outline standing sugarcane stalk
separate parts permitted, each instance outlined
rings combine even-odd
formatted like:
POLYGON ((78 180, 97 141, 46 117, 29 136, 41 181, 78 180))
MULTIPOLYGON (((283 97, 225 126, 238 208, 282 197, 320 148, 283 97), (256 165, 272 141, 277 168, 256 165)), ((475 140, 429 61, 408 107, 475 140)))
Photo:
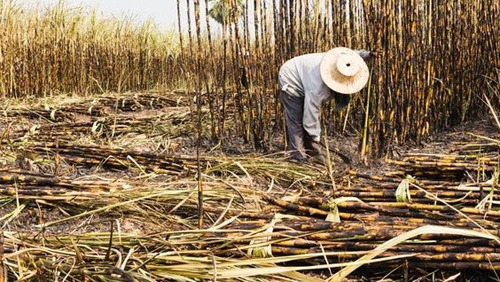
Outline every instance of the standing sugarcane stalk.
POLYGON ((365 164, 367 160, 368 148, 368 144, 370 120, 370 115, 371 107, 370 109, 371 99, 371 79, 369 79, 367 89, 368 89, 367 94, 365 113, 364 124, 363 128, 362 141, 360 147, 360 153, 361 157, 365 162, 365 164))
POLYGON ((201 94, 202 90, 203 80, 206 80, 206 77, 202 76, 202 64, 205 58, 201 40, 200 9, 200 5, 199 0, 194 0, 195 16, 195 21, 197 41, 197 70, 198 76, 197 89, 198 93, 197 100, 197 134, 196 155, 197 163, 198 199, 198 229, 203 229, 203 218, 204 212, 203 207, 204 205, 203 198, 202 165, 201 164, 200 152, 201 148, 202 129, 202 98, 201 94))
MULTIPOLYGON (((469 1, 463 5, 451 0, 428 2, 392 0, 381 3, 372 0, 310 2, 304 1, 273 1, 273 15, 268 28, 264 21, 263 8, 267 2, 247 0, 243 2, 256 6, 258 20, 252 26, 245 20, 243 40, 229 40, 226 48, 237 51, 228 59, 228 66, 235 60, 238 48, 244 46, 251 58, 246 66, 252 69, 256 90, 250 97, 267 103, 262 105, 245 101, 241 106, 241 117, 236 128, 246 128, 238 133, 251 138, 249 131, 255 125, 265 128, 272 128, 273 119, 268 117, 268 105, 279 108, 277 99, 267 101, 263 98, 273 86, 269 79, 283 59, 301 53, 323 51, 326 47, 372 45, 379 50, 380 56, 373 64, 374 78, 371 96, 370 137, 366 141, 370 146, 371 156, 387 152, 387 146, 411 140, 421 141, 430 134, 477 115, 489 107, 476 97, 473 89, 484 89, 488 78, 497 77, 495 66, 498 56, 487 62, 480 58, 496 53, 494 21, 499 8, 496 2, 469 1), (265 38, 273 38, 263 57, 256 55, 265 38), (252 29, 259 33, 258 38, 250 36, 252 29), (275 56, 276 60, 268 60, 266 53, 275 56), (480 46, 473 50, 469 46, 480 46)), ((194 35, 191 26, 187 30, 189 38, 179 34, 180 50, 178 56, 165 51, 154 37, 154 27, 147 23, 136 36, 130 27, 111 23, 109 30, 100 30, 104 23, 95 17, 86 18, 64 14, 63 4, 41 18, 30 14, 32 25, 15 20, 19 12, 11 4, 3 2, 6 17, 2 17, 2 35, 1 64, 5 71, 1 83, 9 96, 30 93, 41 96, 56 91, 70 92, 139 90, 163 82, 170 84, 179 77, 170 74, 182 72, 193 77, 197 74, 195 60, 187 50, 194 51, 194 35), (47 28, 44 23, 58 25, 55 29, 47 28), (91 22, 88 30, 82 28, 85 22, 91 22), (108 37, 109 34, 126 35, 122 37, 108 37), (123 61, 117 62, 115 57, 124 57, 123 61), (41 54, 35 59, 29 54, 41 54)), ((349 113, 338 114, 345 123, 335 126, 363 130, 364 120, 357 114, 363 106, 358 98, 349 107, 349 113)), ((210 80, 218 77, 219 70, 208 64, 207 77, 203 79, 205 89, 210 80)), ((224 135, 224 126, 213 124, 217 114, 212 112, 212 135, 224 135)), ((186 1, 188 22, 192 25, 192 1, 186 1)), ((212 58, 222 58, 222 48, 214 48, 212 58)), ((270 139, 267 135, 257 128, 257 139, 270 139)), ((180 4, 178 0, 179 33, 182 33, 180 4)), ((213 108, 217 108, 218 93, 207 92, 215 97, 213 108)), ((226 83, 239 83, 237 79, 228 79, 226 83)), ((202 43, 208 49, 212 39, 202 43)), ((232 37, 239 36, 232 30, 232 37)))
MULTIPOLYGON (((219 109, 221 108, 220 103, 220 98, 218 94, 219 88, 218 83, 214 82, 207 78, 205 84, 206 89, 207 93, 207 98, 209 106, 209 111, 211 122, 211 130, 212 140, 216 142, 218 147, 222 141, 221 134, 224 130, 220 123, 221 118, 220 117, 219 109), (213 94, 211 89, 211 88, 213 89, 213 94)), ((210 15, 209 4, 207 0, 204 1, 205 9, 205 20, 207 36, 208 54, 213 54, 215 51, 213 46, 213 42, 211 30, 209 21, 210 15)), ((215 64, 215 56, 209 56, 209 60, 211 69, 214 73, 213 75, 216 81, 217 81, 217 74, 215 64)), ((225 80, 222 80, 222 84, 225 84, 225 80)), ((225 89, 225 85, 223 85, 223 89, 225 89)))

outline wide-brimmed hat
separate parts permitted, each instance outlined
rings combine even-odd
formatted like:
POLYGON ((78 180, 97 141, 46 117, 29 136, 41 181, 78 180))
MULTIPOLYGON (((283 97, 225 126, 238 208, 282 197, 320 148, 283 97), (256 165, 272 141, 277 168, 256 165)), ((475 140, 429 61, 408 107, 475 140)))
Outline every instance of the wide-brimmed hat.
POLYGON ((366 86, 369 78, 369 69, 365 62, 357 52, 348 48, 342 47, 337 47, 326 52, 320 64, 320 71, 323 82, 331 89, 336 92, 343 94, 352 94, 357 92, 366 86))

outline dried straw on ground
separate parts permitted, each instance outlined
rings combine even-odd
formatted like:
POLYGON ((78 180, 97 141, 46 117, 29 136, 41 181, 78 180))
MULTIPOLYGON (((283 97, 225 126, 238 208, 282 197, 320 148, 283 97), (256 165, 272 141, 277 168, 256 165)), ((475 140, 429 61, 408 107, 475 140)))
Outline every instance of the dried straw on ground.
MULTIPOLYGON (((87 103, 79 101, 54 107, 63 120, 53 121, 43 116, 23 116, 32 123, 19 122, 3 128, 0 159, 6 166, 0 170, 0 192, 3 212, 0 218, 3 229, 3 270, 13 279, 33 280, 36 275, 47 279, 140 281, 207 279, 253 281, 274 279, 281 281, 311 281, 342 276, 362 277, 365 263, 370 262, 372 275, 398 277, 420 277, 413 267, 430 271, 459 271, 462 275, 479 270, 494 274, 500 267, 499 238, 495 235, 500 223, 498 209, 498 136, 464 135, 464 141, 446 143, 449 149, 436 154, 431 151, 408 152, 387 162, 383 172, 364 172, 359 168, 336 172, 333 179, 321 165, 289 163, 281 153, 266 156, 253 153, 217 156, 202 154, 204 229, 197 229, 198 198, 197 159, 192 148, 187 150, 190 154, 145 148, 143 144, 155 143, 158 125, 148 108, 136 107, 115 108, 113 102, 103 108, 99 117, 109 121, 100 134, 92 134, 93 122, 79 122, 65 113, 74 105, 79 109, 87 103), (129 135, 141 140, 119 146, 129 135), (138 114, 144 111, 150 114, 143 120, 138 114), (39 129, 30 131, 33 123, 39 123, 39 129), (128 120, 123 117, 134 114, 139 117, 128 120)), ((155 113, 166 123, 170 119, 177 119, 185 107, 175 105, 155 113)), ((18 118, 17 108, 5 109, 4 119, 18 118)), ((86 115, 92 118, 96 113, 86 110, 86 115)))

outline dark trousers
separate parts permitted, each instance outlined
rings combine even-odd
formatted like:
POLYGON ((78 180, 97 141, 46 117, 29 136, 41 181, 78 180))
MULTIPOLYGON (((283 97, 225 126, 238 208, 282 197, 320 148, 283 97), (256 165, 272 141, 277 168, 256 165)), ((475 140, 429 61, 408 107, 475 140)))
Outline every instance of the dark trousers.
POLYGON ((299 97, 291 95, 284 91, 281 91, 282 100, 284 107, 286 122, 287 132, 289 144, 289 148, 291 151, 291 157, 297 159, 303 159, 306 157, 305 152, 306 147, 305 141, 311 138, 309 136, 305 131, 303 127, 303 117, 304 97, 299 97))

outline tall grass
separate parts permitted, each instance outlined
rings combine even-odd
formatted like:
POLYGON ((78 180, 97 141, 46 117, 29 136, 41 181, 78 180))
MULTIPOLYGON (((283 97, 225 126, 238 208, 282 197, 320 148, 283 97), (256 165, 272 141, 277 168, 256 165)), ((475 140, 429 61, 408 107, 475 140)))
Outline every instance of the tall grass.
POLYGON ((177 0, 178 19, 188 18, 187 22, 179 21, 180 36, 160 30, 151 22, 138 26, 130 19, 122 20, 99 18, 95 11, 67 7, 62 3, 51 9, 26 10, 6 0, 0 2, 0 96, 48 95, 59 92, 92 93, 104 91, 144 90, 159 86, 171 87, 181 83, 197 93, 210 113, 209 131, 214 141, 222 142, 229 137, 239 136, 256 147, 268 148, 284 126, 276 73, 283 62, 297 55, 313 52, 323 52, 338 46, 376 50, 377 57, 368 62, 372 72, 371 87, 355 95, 346 110, 336 113, 333 107, 324 107, 323 122, 329 133, 349 131, 360 135, 360 151, 367 156, 384 155, 393 144, 409 141, 420 142, 430 134, 477 117, 490 110, 483 100, 491 84, 488 79, 495 77, 500 61, 497 39, 500 35, 497 26, 500 1, 408 0, 359 0, 345 1, 333 0, 311 1, 264 0, 218 1, 225 17, 223 27, 209 18, 212 1, 177 0))
POLYGON ((162 31, 150 21, 138 26, 131 18, 110 18, 100 17, 96 11, 65 6, 64 1, 50 8, 26 8, 12 1, 0 1, 0 97, 11 96, 21 97, 31 95, 42 96, 60 92, 69 93, 92 93, 104 91, 117 91, 147 89, 173 81, 179 72, 177 67, 178 53, 177 38, 173 31, 167 32, 162 31))

